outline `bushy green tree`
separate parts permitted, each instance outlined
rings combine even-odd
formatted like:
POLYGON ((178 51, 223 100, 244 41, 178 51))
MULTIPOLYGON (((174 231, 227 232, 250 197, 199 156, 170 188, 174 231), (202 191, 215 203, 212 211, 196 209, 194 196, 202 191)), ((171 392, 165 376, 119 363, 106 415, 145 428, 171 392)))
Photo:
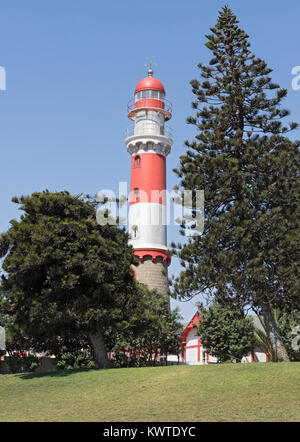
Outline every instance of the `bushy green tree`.
POLYGON ((207 309, 201 308, 202 321, 199 322, 198 330, 198 334, 201 338, 203 347, 212 355, 218 358, 220 362, 236 359, 239 362, 248 352, 252 350, 255 342, 254 328, 251 318, 247 317, 241 309, 237 308, 229 308, 228 306, 214 303, 207 309))
POLYGON ((95 202, 80 196, 72 196, 67 191, 54 193, 47 191, 12 199, 18 204, 23 213, 19 221, 12 219, 10 228, 0 237, 0 257, 4 258, 2 267, 3 271, 0 288, 1 298, 1 312, 13 317, 14 324, 27 336, 35 341, 36 348, 55 352, 62 341, 67 342, 77 336, 79 340, 83 338, 90 342, 97 367, 110 367, 103 336, 107 328, 120 325, 129 306, 136 304, 136 286, 130 265, 136 262, 132 249, 127 244, 127 234, 116 226, 107 224, 103 226, 96 223, 95 202))
POLYGON ((67 341, 66 345, 60 346, 59 350, 56 354, 56 364, 57 368, 69 370, 70 369, 79 369, 87 368, 85 369, 95 368, 95 362, 90 348, 87 346, 82 347, 77 344, 68 342, 67 341))
MULTIPOLYGON (((180 189, 204 190, 205 196, 205 218, 203 235, 190 237, 183 246, 173 244, 174 250, 185 268, 173 284, 176 296, 187 297, 210 290, 216 297, 241 307, 250 306, 257 308, 264 317, 268 334, 279 360, 288 360, 288 355, 273 316, 273 309, 287 303, 299 309, 299 216, 299 142, 292 142, 285 134, 298 126, 294 123, 284 126, 281 120, 290 113, 280 106, 288 92, 274 83, 269 75, 272 71, 261 58, 257 58, 250 50, 249 36, 238 26, 238 20, 229 7, 225 6, 220 12, 216 25, 207 36, 206 46, 213 55, 207 67, 199 62, 200 78, 190 81, 195 99, 192 104, 196 114, 188 118, 188 123, 194 125, 197 133, 193 142, 186 141, 187 151, 180 158, 180 165, 175 171, 180 179, 180 189)), ((189 229, 198 230, 192 224, 189 229)))
POLYGON ((123 365, 155 365, 156 356, 161 355, 174 354, 178 354, 180 350, 180 336, 183 330, 181 319, 177 309, 170 311, 168 298, 154 290, 150 290, 144 285, 138 283, 139 297, 139 302, 128 318, 128 322, 113 333, 108 337, 111 341, 111 350, 116 352, 117 363, 123 365), (124 356, 125 351, 130 351, 131 358, 124 356))
POLYGON ((30 372, 35 370, 39 364, 39 358, 31 351, 33 346, 33 341, 24 335, 20 329, 14 322, 12 317, 6 314, 0 313, 0 326, 4 327, 5 331, 5 350, 2 354, 7 354, 5 360, 11 372, 14 373, 30 372))

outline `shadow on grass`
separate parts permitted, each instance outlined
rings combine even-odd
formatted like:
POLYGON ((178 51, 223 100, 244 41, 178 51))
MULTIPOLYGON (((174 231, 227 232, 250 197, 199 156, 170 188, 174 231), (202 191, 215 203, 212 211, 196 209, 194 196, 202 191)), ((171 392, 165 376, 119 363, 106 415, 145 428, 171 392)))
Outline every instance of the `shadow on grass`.
POLYGON ((112 367, 108 369, 84 368, 65 369, 61 369, 44 372, 32 372, 16 374, 16 376, 24 380, 39 378, 54 378, 67 377, 79 373, 93 371, 97 370, 98 371, 108 371, 112 370, 117 371, 126 369, 139 368, 163 368, 161 367, 167 368, 177 366, 175 367, 181 366, 181 364, 177 365, 171 365, 166 366, 164 364, 163 366, 155 365, 157 366, 143 367, 112 367))
POLYGON ((25 380, 38 378, 51 377, 57 378, 58 377, 66 377, 78 373, 91 371, 96 369, 88 368, 75 368, 73 369, 69 369, 52 371, 40 373, 26 373, 17 375, 21 378, 25 380))

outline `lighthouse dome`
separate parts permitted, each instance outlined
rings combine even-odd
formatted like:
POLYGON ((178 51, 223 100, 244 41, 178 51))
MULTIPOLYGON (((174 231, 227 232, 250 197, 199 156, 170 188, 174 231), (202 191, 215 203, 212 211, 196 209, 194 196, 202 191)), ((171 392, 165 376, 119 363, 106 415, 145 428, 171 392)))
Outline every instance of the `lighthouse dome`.
POLYGON ((155 112, 160 119, 162 114, 165 122, 171 118, 172 106, 165 98, 165 90, 163 85, 158 79, 153 77, 153 71, 150 67, 148 70, 148 76, 142 79, 137 85, 135 89, 134 99, 130 100, 128 104, 128 116, 130 119, 134 119, 137 112, 141 110, 145 110, 155 112))
POLYGON ((157 79, 151 76, 150 76, 143 78, 138 84, 135 90, 135 94, 141 91, 146 90, 153 90, 163 92, 161 93, 165 94, 165 90, 164 87, 161 82, 157 79))

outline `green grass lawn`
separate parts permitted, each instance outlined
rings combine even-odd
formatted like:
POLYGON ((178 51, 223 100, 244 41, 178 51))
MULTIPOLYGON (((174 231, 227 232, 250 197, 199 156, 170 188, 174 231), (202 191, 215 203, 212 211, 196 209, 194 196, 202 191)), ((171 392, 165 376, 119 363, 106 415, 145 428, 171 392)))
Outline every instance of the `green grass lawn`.
POLYGON ((255 364, 234 364, 199 366, 180 366, 80 371, 67 371, 44 374, 0 375, 0 421, 98 421, 102 422, 117 421, 137 422, 220 421, 300 421, 300 363, 257 363, 255 364))

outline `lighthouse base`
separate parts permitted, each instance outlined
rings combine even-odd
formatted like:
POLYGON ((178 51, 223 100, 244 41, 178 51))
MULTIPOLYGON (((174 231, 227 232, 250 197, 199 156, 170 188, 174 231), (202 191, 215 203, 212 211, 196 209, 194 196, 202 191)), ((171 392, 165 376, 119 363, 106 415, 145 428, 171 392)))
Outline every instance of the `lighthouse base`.
POLYGON ((139 265, 135 269, 136 275, 136 279, 140 282, 148 286, 150 290, 156 289, 159 292, 168 296, 169 295, 168 286, 168 265, 166 261, 161 257, 157 257, 154 263, 151 256, 144 256, 139 265))

